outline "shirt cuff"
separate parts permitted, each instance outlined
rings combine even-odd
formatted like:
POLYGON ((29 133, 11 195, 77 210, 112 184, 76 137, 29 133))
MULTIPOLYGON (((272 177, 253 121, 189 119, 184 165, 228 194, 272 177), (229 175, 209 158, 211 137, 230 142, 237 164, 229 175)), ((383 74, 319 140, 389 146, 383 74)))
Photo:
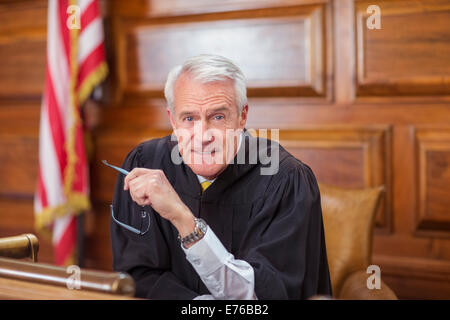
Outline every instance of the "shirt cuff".
POLYGON ((196 297, 192 300, 215 300, 215 298, 211 295, 201 295, 196 297))
POLYGON ((187 260, 191 263, 200 276, 208 276, 225 264, 226 261, 231 255, 226 249, 208 225, 205 236, 190 247, 186 249, 181 245, 186 255, 187 260))

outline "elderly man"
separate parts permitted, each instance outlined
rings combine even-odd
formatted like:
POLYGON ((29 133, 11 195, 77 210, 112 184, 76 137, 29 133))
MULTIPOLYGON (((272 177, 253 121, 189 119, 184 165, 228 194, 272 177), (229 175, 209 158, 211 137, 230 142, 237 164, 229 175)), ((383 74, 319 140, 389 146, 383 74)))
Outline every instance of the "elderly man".
POLYGON ((174 131, 174 135, 144 142, 129 153, 122 166, 131 173, 118 176, 115 190, 111 228, 114 270, 127 272, 135 279, 138 297, 162 299, 299 299, 318 294, 332 295, 326 252, 319 190, 314 176, 310 168, 292 156, 276 142, 251 136, 245 128, 248 112, 245 79, 240 69, 228 59, 214 55, 200 55, 190 59, 170 72, 164 89, 168 105, 167 112, 174 131))

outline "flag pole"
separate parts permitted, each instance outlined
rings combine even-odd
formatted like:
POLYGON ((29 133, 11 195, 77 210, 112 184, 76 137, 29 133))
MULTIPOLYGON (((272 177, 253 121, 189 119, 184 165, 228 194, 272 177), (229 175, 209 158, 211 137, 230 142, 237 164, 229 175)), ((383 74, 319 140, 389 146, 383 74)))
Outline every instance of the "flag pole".
POLYGON ((77 251, 77 264, 80 268, 84 267, 85 261, 85 234, 84 230, 85 212, 83 211, 76 217, 77 225, 76 245, 77 251))

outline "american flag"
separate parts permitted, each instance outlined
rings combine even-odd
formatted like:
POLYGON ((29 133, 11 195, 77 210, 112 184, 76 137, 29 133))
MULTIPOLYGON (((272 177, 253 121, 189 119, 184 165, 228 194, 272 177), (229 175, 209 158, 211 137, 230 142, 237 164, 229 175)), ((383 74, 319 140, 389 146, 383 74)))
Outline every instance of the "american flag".
POLYGON ((84 134, 81 113, 81 107, 93 90, 108 74, 105 56, 103 27, 98 0, 49 0, 48 5, 46 79, 46 84, 41 106, 39 148, 39 166, 37 188, 35 196, 35 220, 37 231, 51 230, 55 262, 59 265, 68 265, 75 263, 77 230, 76 215, 90 208, 89 193, 89 175, 84 142, 84 134))

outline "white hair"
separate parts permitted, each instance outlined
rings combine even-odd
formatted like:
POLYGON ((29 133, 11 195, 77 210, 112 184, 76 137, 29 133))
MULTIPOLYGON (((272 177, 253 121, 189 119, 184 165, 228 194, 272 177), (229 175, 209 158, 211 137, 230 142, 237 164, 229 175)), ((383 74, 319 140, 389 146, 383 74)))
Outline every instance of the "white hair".
POLYGON ((208 83, 218 81, 225 81, 229 79, 233 81, 235 90, 236 102, 239 115, 247 103, 246 84, 246 80, 244 75, 238 66, 230 60, 222 56, 210 54, 202 54, 197 56, 192 57, 185 61, 182 65, 178 65, 172 68, 168 75, 164 91, 165 97, 172 114, 174 111, 174 87, 177 80, 182 73, 187 73, 192 76, 194 80, 199 81, 202 83, 208 83))

